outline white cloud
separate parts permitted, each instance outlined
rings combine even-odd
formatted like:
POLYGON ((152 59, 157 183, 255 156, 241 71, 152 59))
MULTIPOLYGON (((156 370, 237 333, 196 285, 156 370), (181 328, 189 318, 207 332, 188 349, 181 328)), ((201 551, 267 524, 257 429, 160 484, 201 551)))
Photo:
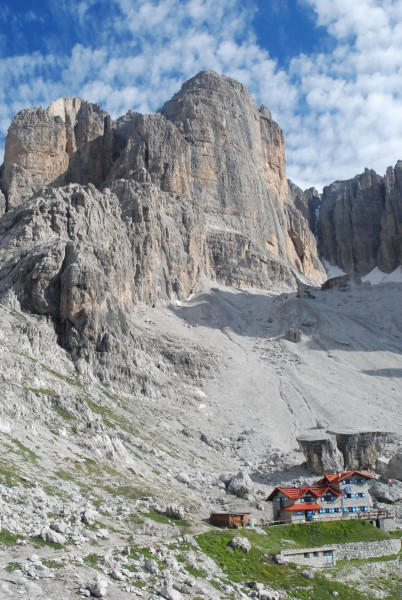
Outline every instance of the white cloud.
POLYGON ((368 165, 380 172, 401 157, 402 123, 402 69, 400 59, 402 40, 402 2, 392 0, 298 0, 313 11, 318 24, 327 29, 336 44, 330 55, 325 52, 294 57, 287 70, 281 70, 266 50, 258 46, 251 26, 256 4, 239 0, 92 0, 59 0, 56 18, 72 15, 81 41, 60 55, 44 55, 37 53, 0 61, 0 76, 3 84, 0 90, 0 135, 4 135, 7 124, 19 109, 40 104, 47 105, 58 96, 77 95, 98 103, 115 118, 130 109, 146 113, 155 111, 180 88, 181 83, 202 69, 211 69, 236 78, 246 84, 256 102, 266 104, 286 133, 288 174, 299 186, 324 185, 335 179, 351 177, 368 165))

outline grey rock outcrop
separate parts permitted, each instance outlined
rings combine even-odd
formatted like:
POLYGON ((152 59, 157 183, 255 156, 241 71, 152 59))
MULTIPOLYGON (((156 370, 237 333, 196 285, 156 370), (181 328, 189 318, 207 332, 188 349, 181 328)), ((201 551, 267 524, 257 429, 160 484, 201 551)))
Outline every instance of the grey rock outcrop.
POLYGON ((373 469, 378 458, 388 442, 394 440, 394 434, 390 432, 345 430, 340 432, 330 431, 325 432, 321 431, 314 433, 302 435, 297 438, 298 443, 306 458, 307 466, 311 472, 318 474, 334 472, 345 470, 373 469))
POLYGON ((6 200, 4 195, 0 190, 0 219, 6 211, 6 200))
POLYGON ((321 286, 321 290, 323 291, 331 289, 337 288, 341 290, 346 291, 350 288, 350 282, 351 278, 350 275, 343 275, 331 278, 324 282, 321 286))
POLYGON ((394 485, 390 486, 387 484, 379 482, 375 482, 375 484, 371 486, 369 490, 371 495, 377 500, 381 502, 388 503, 394 503, 402 500, 402 485, 394 485))
POLYGON ((294 343, 297 343, 301 341, 302 336, 302 332, 300 329, 290 328, 288 330, 287 328, 285 335, 285 339, 294 343))
POLYGON ((402 449, 389 460, 388 464, 385 469, 385 476, 389 478, 395 478, 402 481, 402 449))
POLYGON ((336 472, 343 469, 344 462, 343 457, 336 444, 336 439, 323 431, 318 434, 311 434, 300 436, 297 439, 299 445, 306 458, 308 469, 313 473, 318 474, 336 472))
POLYGON ((377 266, 384 272, 389 273, 396 269, 402 262, 402 161, 398 161, 395 167, 388 168, 385 176, 381 177, 371 170, 366 169, 364 173, 346 181, 337 181, 324 188, 317 224, 318 239, 320 254, 331 264, 337 265, 347 272, 365 275, 377 266))
POLYGON ((392 432, 372 431, 346 431, 330 431, 330 433, 335 436, 337 445, 344 458, 344 467, 346 470, 361 469, 370 469, 374 468, 378 457, 384 449, 387 443, 393 440, 395 436, 392 432))

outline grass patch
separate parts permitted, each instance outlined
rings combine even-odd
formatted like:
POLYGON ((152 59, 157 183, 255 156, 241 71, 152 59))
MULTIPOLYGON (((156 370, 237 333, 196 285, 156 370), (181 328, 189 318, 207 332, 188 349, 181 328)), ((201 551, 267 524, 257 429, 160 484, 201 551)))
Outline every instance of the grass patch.
POLYGON ((159 513, 152 508, 150 508, 149 512, 143 515, 146 518, 148 518, 156 522, 163 524, 174 524, 178 526, 188 527, 189 523, 184 519, 174 519, 170 518, 163 514, 159 513))
POLYGON ((6 572, 11 573, 21 569, 21 564, 17 562, 10 562, 6 565, 5 570, 6 572))
POLYGON ((8 459, 7 464, 0 459, 0 479, 1 483, 2 483, 8 487, 11 487, 16 484, 18 476, 15 471, 10 469, 10 462, 8 459))
POLYGON ((137 500, 144 496, 151 496, 151 493, 147 490, 139 489, 132 486, 121 486, 118 485, 114 487, 107 486, 102 489, 112 496, 116 497, 116 496, 124 498, 128 500, 137 500))
POLYGON ((333 592, 337 591, 339 600, 361 600, 369 598, 366 594, 353 590, 347 585, 329 580, 317 572, 312 580, 305 579, 301 574, 301 569, 292 564, 284 565, 268 564, 269 557, 283 549, 315 546, 356 541, 374 541, 380 539, 391 539, 389 535, 363 521, 315 523, 311 532, 311 524, 269 527, 266 531, 267 535, 260 535, 251 529, 239 531, 229 530, 213 530, 196 537, 203 552, 213 559, 231 581, 238 582, 252 579, 269 585, 278 590, 283 590, 293 598, 304 599, 318 598, 324 600, 333 598, 333 592), (233 549, 227 544, 238 534, 248 538, 251 544, 251 551, 246 554, 237 549, 233 549))
POLYGON ((44 559, 40 562, 42 562, 42 564, 49 568, 54 569, 62 568, 63 567, 63 563, 50 559, 44 559))
POLYGON ((52 410, 53 410, 61 417, 68 420, 74 420, 74 416, 69 413, 69 412, 58 405, 56 404, 52 404, 51 406, 52 410))
POLYGON ((51 369, 41 362, 40 365, 45 371, 62 380, 73 386, 81 388, 83 387, 81 383, 76 378, 69 377, 51 369))
POLYGON ((99 560, 99 556, 96 554, 89 554, 83 558, 83 562, 87 565, 93 568, 97 568, 99 560))
POLYGON ((184 563, 184 567, 189 574, 195 577, 201 578, 205 579, 207 575, 208 574, 206 570, 193 567, 191 565, 184 563))
POLYGON ((72 474, 68 471, 66 471, 62 469, 61 469, 55 472, 56 479, 57 478, 67 481, 76 482, 76 479, 73 474, 72 474))
POLYGON ((31 537, 30 540, 36 548, 45 547, 51 547, 49 548, 60 550, 64 548, 62 544, 50 542, 39 537, 31 537))
POLYGON ((22 444, 19 440, 12 438, 11 440, 15 446, 17 446, 22 453, 23 453, 24 457, 26 460, 30 460, 32 462, 36 462, 37 460, 37 456, 33 451, 22 444))
POLYGON ((18 538, 17 536, 11 533, 7 530, 4 529, 0 531, 0 545, 11 546, 15 545, 16 541, 18 538))
POLYGON ((49 396, 53 396, 57 393, 53 390, 48 388, 37 388, 25 387, 24 389, 27 391, 29 391, 35 394, 40 394, 49 396))
POLYGON ((102 419, 106 426, 112 429, 115 429, 116 425, 111 419, 115 419, 115 415, 112 410, 106 407, 98 405, 93 399, 86 395, 85 400, 89 408, 96 414, 101 415, 102 419))

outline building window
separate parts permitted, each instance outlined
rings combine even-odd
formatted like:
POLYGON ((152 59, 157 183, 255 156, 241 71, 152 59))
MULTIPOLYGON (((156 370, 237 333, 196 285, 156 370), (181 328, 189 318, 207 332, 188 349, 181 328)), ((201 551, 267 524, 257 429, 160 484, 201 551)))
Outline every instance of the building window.
POLYGON ((348 512, 348 508, 346 507, 343 508, 344 513, 347 513, 348 512))
POLYGON ((332 556, 332 551, 323 551, 323 556, 332 556))
POLYGON ((335 511, 337 513, 341 513, 341 508, 336 508, 335 511))
POLYGON ((354 496, 353 493, 345 493, 344 496, 345 499, 353 499, 354 496))
POLYGON ((304 553, 304 558, 310 558, 310 553, 304 553))
POLYGON ((301 498, 300 501, 302 503, 304 503, 304 498, 301 498))
POLYGON ((296 512, 297 516, 303 516, 303 511, 298 511, 296 512))
POLYGON ((362 507, 364 512, 368 512, 368 508, 369 507, 366 506, 362 507))
POLYGON ((325 514, 325 509, 320 509, 319 512, 319 514, 325 514))

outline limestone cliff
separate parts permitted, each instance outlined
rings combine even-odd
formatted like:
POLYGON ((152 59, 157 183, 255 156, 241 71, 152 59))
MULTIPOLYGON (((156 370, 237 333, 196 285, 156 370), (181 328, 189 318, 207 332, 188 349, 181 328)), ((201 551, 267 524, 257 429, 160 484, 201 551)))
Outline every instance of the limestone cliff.
POLYGON ((388 274, 402 264, 402 162, 398 161, 395 168, 388 168, 385 176, 381 177, 371 170, 366 169, 364 173, 346 181, 337 181, 324 188, 317 226, 320 255, 330 263, 339 265, 346 272, 364 276, 376 266, 388 274))
MULTIPOLYGON (((193 245, 206 244, 201 262, 197 260, 190 268, 227 283, 241 286, 250 285, 266 288, 278 277, 291 283, 294 279, 291 269, 322 282, 324 275, 307 218, 293 200, 286 178, 283 134, 266 107, 257 108, 243 85, 231 79, 209 72, 202 72, 184 84, 181 90, 155 115, 142 115, 130 112, 113 122, 109 116, 97 106, 75 98, 59 99, 46 109, 32 109, 19 113, 11 125, 7 138, 2 186, 10 209, 24 202, 45 185, 60 186, 73 182, 83 184, 92 183, 99 189, 112 188, 117 180, 131 180, 144 188, 139 196, 146 212, 149 201, 146 194, 150 184, 160 190, 158 210, 164 212, 164 205, 174 206, 167 195, 176 196, 179 204, 188 204, 196 208, 197 215, 191 225, 193 245)), ((186 274, 182 283, 180 276, 177 285, 187 289, 186 274)), ((158 262, 154 252, 153 265, 158 262)))

